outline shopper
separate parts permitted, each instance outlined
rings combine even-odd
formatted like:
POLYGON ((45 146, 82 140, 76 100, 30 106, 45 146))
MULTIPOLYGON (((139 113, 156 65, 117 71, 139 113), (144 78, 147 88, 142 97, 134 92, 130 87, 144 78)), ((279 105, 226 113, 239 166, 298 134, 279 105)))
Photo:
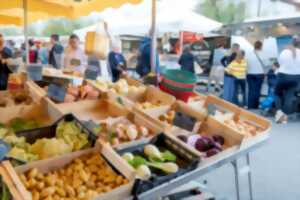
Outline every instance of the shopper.
POLYGON ((191 50, 191 46, 189 45, 185 45, 184 48, 182 55, 180 57, 178 62, 181 67, 181 71, 182 70, 188 71, 194 74, 195 72, 195 68, 194 64, 195 60, 195 56, 192 54, 191 50))
POLYGON ((281 53, 278 60, 279 60, 280 67, 278 70, 277 80, 277 84, 275 88, 275 100, 277 112, 276 113, 275 119, 277 123, 286 123, 288 120, 288 115, 293 114, 296 110, 296 105, 297 100, 296 93, 299 89, 300 77, 300 50, 297 46, 299 45, 299 39, 294 38, 292 45, 281 53))
POLYGON ((113 83, 119 80, 121 74, 122 74, 126 73, 127 65, 125 57, 122 55, 121 50, 121 46, 120 42, 113 42, 112 46, 112 50, 109 54, 108 59, 109 66, 111 71, 113 83))
MULTIPOLYGON (((151 38, 149 37, 145 37, 141 42, 139 48, 138 61, 136 69, 137 73, 141 76, 139 77, 143 77, 145 76, 151 72, 151 38)), ((156 67, 155 71, 158 73, 159 73, 159 56, 157 52, 156 57, 156 67)))
POLYGON ((252 54, 249 54, 248 59, 247 57, 248 65, 247 79, 248 89, 248 108, 251 109, 257 109, 259 106, 259 102, 261 94, 261 91, 264 80, 266 73, 270 67, 270 62, 269 62, 267 57, 264 53, 262 49, 263 49, 263 43, 260 41, 256 41, 254 45, 254 49, 252 54))
POLYGON ((44 65, 48 64, 48 58, 49 54, 47 46, 47 43, 46 42, 42 42, 40 45, 40 47, 38 51, 38 57, 39 63, 43 64, 44 65))
POLYGON ((37 63, 38 61, 38 53, 37 49, 35 45, 35 43, 33 39, 31 39, 27 42, 29 43, 29 63, 37 63))
POLYGON ((211 86, 213 80, 215 82, 214 86, 214 90, 215 92, 219 92, 221 89, 221 82, 223 82, 224 78, 224 68, 221 62, 221 59, 224 58, 226 51, 223 44, 221 44, 218 48, 214 50, 213 55, 213 64, 210 72, 208 81, 207 90, 209 93, 211 86))
POLYGON ((80 45, 80 41, 78 36, 74 34, 72 34, 69 38, 69 42, 64 54, 64 66, 65 68, 74 72, 76 72, 82 75, 85 71, 87 63, 87 59, 85 54, 83 50, 81 49, 80 45))
POLYGON ((59 39, 59 35, 55 34, 53 34, 52 36, 51 34, 50 42, 52 46, 50 51, 49 54, 49 64, 53 66, 53 67, 58 69, 62 68, 62 61, 64 49, 62 45, 60 44, 59 39))
POLYGON ((0 90, 6 90, 7 88, 8 77, 11 72, 9 68, 8 67, 7 63, 7 59, 11 58, 13 54, 11 50, 9 48, 5 47, 5 42, 4 37, 1 33, 0 35, 0 90))
POLYGON ((235 60, 231 62, 227 68, 225 68, 226 73, 233 76, 234 78, 234 86, 233 92, 234 90, 233 102, 237 105, 239 105, 243 107, 246 106, 246 78, 247 66, 247 62, 245 59, 245 52, 241 50, 237 52, 235 60), (239 100, 239 90, 241 90, 242 96, 242 102, 240 105, 239 100))
MULTIPOLYGON (((224 78, 223 97, 224 100, 234 103, 235 85, 234 87, 235 79, 231 74, 225 73, 224 78)), ((235 60, 237 53, 240 49, 240 45, 235 43, 232 46, 230 53, 228 56, 224 56, 221 60, 222 65, 226 68, 233 60, 235 60)))

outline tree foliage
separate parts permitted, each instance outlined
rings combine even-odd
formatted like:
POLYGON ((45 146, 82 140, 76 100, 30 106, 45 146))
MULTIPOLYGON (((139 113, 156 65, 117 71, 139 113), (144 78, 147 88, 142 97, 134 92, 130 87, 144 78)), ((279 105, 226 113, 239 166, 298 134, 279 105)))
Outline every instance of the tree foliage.
POLYGON ((196 5, 195 11, 203 15, 223 23, 226 24, 240 22, 244 20, 246 16, 246 3, 244 0, 240 1, 233 1, 213 0, 204 0, 196 5))

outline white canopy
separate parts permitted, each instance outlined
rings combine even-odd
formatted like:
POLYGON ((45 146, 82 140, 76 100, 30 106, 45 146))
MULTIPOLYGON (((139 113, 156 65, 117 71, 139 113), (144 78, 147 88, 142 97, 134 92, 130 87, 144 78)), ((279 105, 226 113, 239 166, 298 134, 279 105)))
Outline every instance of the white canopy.
MULTIPOLYGON (((168 32, 178 33, 180 31, 188 31, 200 33, 208 33, 216 29, 221 28, 222 24, 213 20, 203 16, 196 13, 191 10, 181 10, 181 11, 173 9, 164 9, 158 11, 157 20, 157 34, 160 36, 168 32)), ((143 36, 149 34, 150 21, 147 16, 141 16, 138 12, 136 18, 133 14, 128 17, 123 15, 121 9, 120 11, 108 17, 104 17, 104 19, 108 24, 110 32, 114 35, 126 35, 143 36)), ((92 26, 88 27, 74 31, 82 40, 88 31, 95 31, 97 28, 97 24, 92 26)))

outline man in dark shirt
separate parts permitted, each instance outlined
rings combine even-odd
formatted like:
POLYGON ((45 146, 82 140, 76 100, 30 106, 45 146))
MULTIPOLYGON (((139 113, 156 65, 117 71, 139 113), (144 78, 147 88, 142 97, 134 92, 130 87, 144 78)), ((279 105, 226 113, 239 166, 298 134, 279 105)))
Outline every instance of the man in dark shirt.
POLYGON ((11 50, 3 45, 5 45, 5 43, 4 38, 2 34, 0 34, 0 90, 6 90, 7 88, 8 77, 11 72, 7 65, 7 59, 12 58, 13 54, 11 50))
POLYGON ((126 65, 126 61, 123 55, 120 53, 121 51, 120 47, 119 47, 115 45, 114 50, 110 52, 108 58, 109 64, 110 70, 111 68, 112 78, 113 82, 115 82, 119 80, 121 74, 125 71, 127 67, 126 65))
POLYGON ((180 57, 179 62, 178 62, 180 65, 182 70, 188 71, 192 73, 195 73, 195 69, 194 64, 195 60, 195 56, 192 54, 190 45, 186 45, 184 48, 184 50, 181 56, 180 57))
POLYGON ((55 68, 59 69, 63 67, 62 64, 62 57, 64 50, 63 46, 59 43, 59 35, 55 34, 54 33, 51 37, 50 41, 52 45, 52 47, 49 53, 49 64, 53 66, 55 68))

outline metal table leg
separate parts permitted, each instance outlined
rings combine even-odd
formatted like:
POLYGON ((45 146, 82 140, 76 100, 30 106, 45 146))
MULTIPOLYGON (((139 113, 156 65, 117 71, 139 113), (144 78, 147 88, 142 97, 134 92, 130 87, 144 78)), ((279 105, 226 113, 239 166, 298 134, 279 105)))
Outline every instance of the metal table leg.
POLYGON ((237 200, 241 200, 240 189, 239 176, 238 161, 236 160, 232 162, 234 168, 235 178, 236 194, 236 198, 237 200))
MULTIPOLYGON (((250 194, 250 200, 254 200, 253 196, 253 192, 252 177, 251 170, 249 170, 248 175, 249 192, 250 194)), ((249 169, 251 169, 250 166, 250 154, 248 153, 246 157, 247 161, 247 165, 249 166, 249 169)))

